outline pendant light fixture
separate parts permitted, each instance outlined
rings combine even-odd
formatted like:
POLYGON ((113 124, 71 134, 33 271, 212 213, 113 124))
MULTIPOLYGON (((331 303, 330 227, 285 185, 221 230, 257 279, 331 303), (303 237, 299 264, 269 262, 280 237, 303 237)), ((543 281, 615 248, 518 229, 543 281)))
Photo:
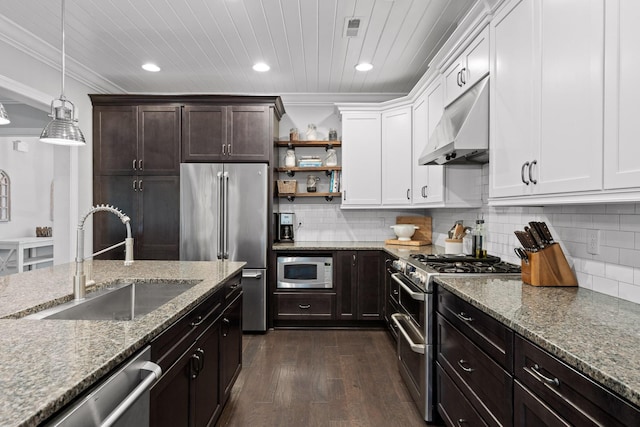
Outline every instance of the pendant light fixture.
POLYGON ((85 145, 85 138, 78 126, 75 116, 75 108, 74 104, 66 99, 64 94, 65 72, 65 0, 61 0, 62 6, 62 46, 61 50, 62 54, 62 59, 61 63, 62 67, 61 90, 61 96, 51 102, 51 112, 49 117, 53 118, 41 133, 40 141, 52 144, 72 146, 81 146, 85 145))
POLYGON ((6 110, 1 102, 0 105, 0 125, 5 125, 10 123, 10 120, 6 111, 6 110))

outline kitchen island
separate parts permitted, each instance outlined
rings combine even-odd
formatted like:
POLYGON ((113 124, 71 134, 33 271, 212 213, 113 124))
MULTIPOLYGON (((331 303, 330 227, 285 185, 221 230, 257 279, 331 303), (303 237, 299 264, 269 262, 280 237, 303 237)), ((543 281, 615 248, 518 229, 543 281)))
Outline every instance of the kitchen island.
POLYGON ((118 281, 157 279, 198 283, 177 297, 148 314, 130 321, 44 320, 22 319, 26 315, 72 299, 72 280, 75 269, 75 263, 66 264, 13 275, 0 277, 0 413, 0 424, 9 426, 36 425, 50 416, 86 390, 174 323, 183 315, 203 301, 220 286, 241 271, 244 262, 232 262, 136 261, 132 266, 124 266, 122 261, 92 261, 92 275, 97 289, 118 281))

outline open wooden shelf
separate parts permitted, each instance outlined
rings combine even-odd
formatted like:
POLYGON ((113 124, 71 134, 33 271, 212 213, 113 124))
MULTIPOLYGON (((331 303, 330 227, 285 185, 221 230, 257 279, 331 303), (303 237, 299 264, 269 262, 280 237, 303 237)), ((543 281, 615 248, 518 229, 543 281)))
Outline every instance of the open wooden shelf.
POLYGON ((300 193, 278 193, 278 197, 282 198, 286 198, 290 201, 294 200, 298 197, 324 197, 328 201, 332 201, 334 197, 336 198, 340 198, 342 194, 341 192, 330 193, 328 192, 304 192, 300 193))
POLYGON ((312 141, 277 141, 275 146, 282 147, 290 147, 288 146, 297 147, 325 147, 327 146, 340 147, 342 142, 338 140, 334 141, 324 140, 321 141, 317 140, 312 141))

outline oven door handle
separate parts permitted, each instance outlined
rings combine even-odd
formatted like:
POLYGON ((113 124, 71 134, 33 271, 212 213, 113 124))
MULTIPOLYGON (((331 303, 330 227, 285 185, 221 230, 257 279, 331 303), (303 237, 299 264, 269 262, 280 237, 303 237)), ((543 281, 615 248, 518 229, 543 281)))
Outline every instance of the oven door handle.
POLYGON ((400 273, 393 273, 391 276, 393 280, 397 282, 409 295, 412 299, 419 301, 425 301, 425 296, 424 292, 416 292, 410 289, 402 280, 397 277, 400 276, 400 273))
POLYGON ((405 339, 408 343, 412 351, 419 354, 425 354, 426 350, 426 344, 418 344, 413 341, 402 325, 400 319, 406 319, 409 317, 400 313, 395 313, 390 316, 392 320, 405 339))

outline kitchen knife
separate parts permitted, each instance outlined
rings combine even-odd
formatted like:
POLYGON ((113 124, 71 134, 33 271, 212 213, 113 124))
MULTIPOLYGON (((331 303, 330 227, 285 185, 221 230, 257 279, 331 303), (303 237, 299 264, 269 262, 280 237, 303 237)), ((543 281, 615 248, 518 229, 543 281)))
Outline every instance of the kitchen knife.
POLYGON ((549 244, 544 234, 543 233, 542 227, 540 226, 540 222, 532 221, 528 223, 532 229, 535 230, 545 246, 549 244))
MULTIPOLYGON (((536 244, 537 247, 541 249, 545 247, 545 243, 536 229, 533 225, 530 227, 525 227, 525 231, 528 232, 536 244)), ((533 222, 528 223, 531 225, 532 223, 533 222)))
POLYGON ((525 250, 531 252, 535 252, 539 249, 538 248, 536 244, 533 240, 529 233, 524 231, 516 231, 514 232, 522 244, 525 250))
POLYGON ((551 233, 545 222, 540 222, 538 223, 544 237, 549 244, 551 244, 555 243, 551 233))

